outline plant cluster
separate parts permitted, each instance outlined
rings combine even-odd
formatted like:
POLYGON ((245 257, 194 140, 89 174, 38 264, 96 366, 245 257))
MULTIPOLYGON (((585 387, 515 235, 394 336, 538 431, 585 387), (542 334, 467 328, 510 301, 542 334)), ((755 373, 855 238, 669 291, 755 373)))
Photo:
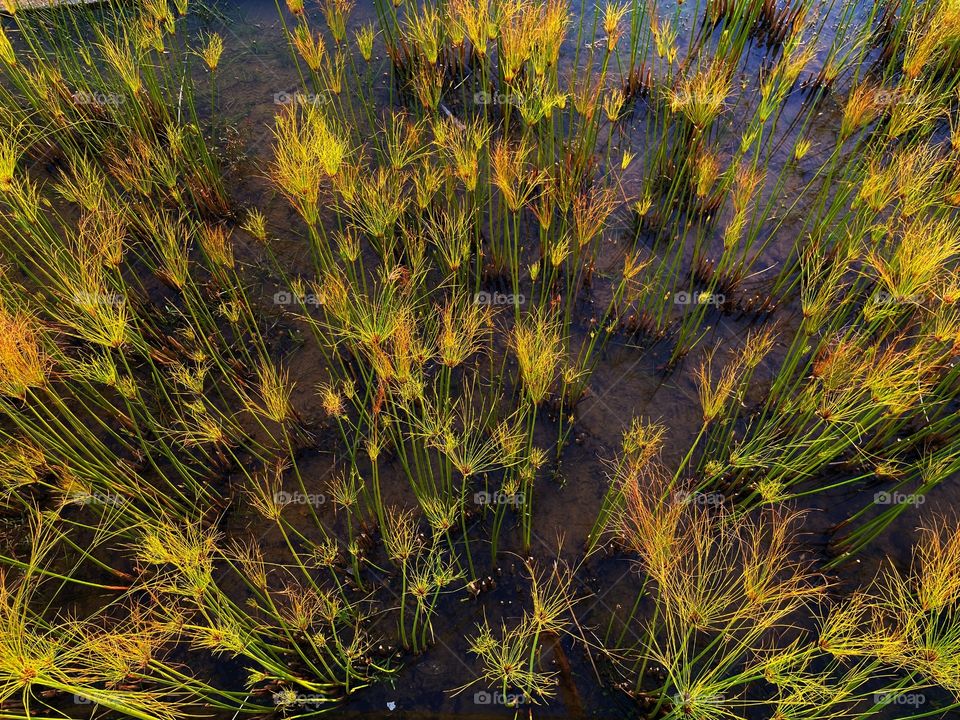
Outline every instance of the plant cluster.
POLYGON ((0 543, 0 716, 14 720, 78 716, 89 703, 113 718, 311 716, 339 708, 442 642, 445 619, 469 602, 477 617, 466 655, 476 674, 450 694, 483 687, 519 706, 553 703, 574 652, 644 718, 879 718, 897 698, 934 693, 943 706, 907 709, 917 718, 960 707, 960 531, 947 519, 927 518, 907 571, 890 567, 851 594, 834 578, 899 518, 960 472, 959 372, 960 4, 913 2, 702 0, 696 3, 612 2, 577 9, 565 0, 374 0, 368 19, 352 0, 275 2, 300 91, 275 107, 268 158, 241 157, 223 82, 234 57, 228 15, 201 0, 147 0, 37 9, 19 0, 3 0, 0 39, 0 496, 22 531, 0 543), (698 421, 676 459, 662 457, 666 441, 683 431, 662 419, 633 418, 609 467, 591 530, 567 561, 537 511, 560 493, 597 374, 613 352, 651 360, 651 374, 695 387, 698 421), (832 531, 831 559, 803 559, 797 538, 808 516, 794 508, 846 488, 855 506, 832 531), (633 571, 615 585, 630 602, 586 611, 581 580, 611 548, 633 571), (292 227, 233 188, 252 172, 291 209, 292 227), (519 557, 515 611, 491 602, 501 566, 519 557))

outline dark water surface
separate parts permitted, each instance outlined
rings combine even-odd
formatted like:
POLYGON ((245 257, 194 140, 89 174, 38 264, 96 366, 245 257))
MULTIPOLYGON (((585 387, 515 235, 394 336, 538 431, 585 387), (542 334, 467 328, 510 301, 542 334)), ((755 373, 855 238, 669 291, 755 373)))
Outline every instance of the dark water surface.
MULTIPOLYGON (((618 452, 621 434, 635 415, 664 423, 668 428, 663 460, 668 468, 677 467, 702 422, 691 370, 695 357, 668 374, 662 371, 668 348, 642 352, 626 343, 608 344, 579 410, 574 442, 564 451, 560 478, 537 481, 533 555, 546 564, 556 557, 562 535, 562 555, 576 563, 607 486, 609 465, 618 452)), ((272 190, 264 176, 271 157, 271 129, 278 102, 301 89, 299 76, 285 41, 275 4, 266 0, 240 0, 227 9, 229 20, 221 29, 227 48, 218 75, 219 119, 236 131, 247 156, 237 168, 236 196, 266 211, 279 258, 310 275, 306 234, 294 210, 272 190)), ((395 677, 358 693, 333 713, 333 717, 464 718, 510 717, 515 713, 475 685, 458 694, 450 692, 476 679, 478 670, 464 637, 473 633, 484 609, 493 625, 502 617, 517 617, 526 582, 520 559, 507 556, 490 573, 497 578, 496 589, 475 600, 458 593, 445 598, 437 615, 437 644, 420 658, 410 658, 395 677)), ((625 718, 642 716, 635 701, 612 687, 616 681, 596 651, 587 654, 581 644, 565 642, 563 652, 572 672, 562 673, 560 690, 552 702, 532 711, 539 718, 625 718)), ((602 637, 611 612, 632 606, 641 583, 629 557, 615 554, 586 563, 574 582, 581 601, 577 615, 586 635, 602 637)), ((815 492, 796 505, 809 510, 800 542, 807 557, 819 565, 829 560, 830 528, 863 506, 868 487, 815 492)), ((888 559, 905 568, 919 512, 911 507, 868 550, 833 574, 840 595, 869 580, 888 559)), ((840 116, 838 98, 827 98, 808 133, 814 146, 782 192, 785 198, 800 190, 833 147, 840 116)), ((776 273, 792 247, 804 208, 801 203, 780 227, 757 265, 756 286, 776 273)), ((738 345, 752 321, 718 313, 701 345, 738 345)), ((644 100, 639 101, 624 133, 600 141, 612 143, 614 159, 625 146, 642 153, 644 100)), ((291 373, 300 387, 309 388, 322 378, 322 359, 305 350, 291 357, 291 373)), ((960 499, 956 483, 944 483, 929 495, 923 514, 950 510, 960 499)), ((370 68, 385 108, 389 107, 387 64, 379 37, 370 68)), ((632 240, 630 213, 622 210, 608 233, 611 247, 632 240)), ((801 77, 816 74, 832 36, 839 8, 832 8, 820 41, 821 53, 801 77)), ((783 307, 775 314, 784 348, 798 321, 796 308, 783 307)), ((749 50, 742 81, 753 84, 768 51, 756 46, 749 50)), ((383 473, 387 501, 404 498, 407 482, 399 470, 391 481, 388 467, 383 473)), ((376 18, 372 4, 360 1, 353 12, 350 31, 376 18)), ((757 373, 754 402, 762 399, 763 387, 775 371, 770 362, 757 373)), ((643 162, 636 161, 624 179, 626 194, 642 180, 643 162)), ((305 478, 325 476, 331 463, 321 457, 305 468, 305 478)), ((792 148, 787 142, 768 170, 775 178, 792 148)), ((680 46, 697 10, 694 3, 686 3, 680 46)), ((800 113, 802 100, 798 91, 788 99, 785 117, 800 113)), ((271 278, 262 276, 265 297, 270 294, 271 278)), ((305 397, 303 412, 320 412, 305 397)), ((572 40, 564 52, 565 62, 572 63, 572 40)), ((729 144, 739 143, 739 134, 731 127, 729 144)), ((777 127, 789 134, 791 124, 784 119, 777 127)), ((564 658, 554 657, 555 670, 565 666, 564 658)), ((242 511, 234 522, 244 524, 242 511)))
MULTIPOLYGON (((703 418, 691 369, 697 362, 696 352, 671 373, 662 370, 671 349, 657 346, 644 350, 616 340, 607 346, 578 411, 573 441, 564 451, 558 478, 540 477, 535 494, 533 557, 545 568, 558 556, 577 564, 608 485, 609 465, 619 452, 622 433, 634 417, 661 422, 668 428, 662 460, 672 472, 694 440, 703 418)), ((269 218, 273 246, 280 262, 308 277, 312 271, 305 228, 290 204, 273 190, 266 174, 272 157, 272 121, 282 102, 303 89, 274 0, 237 0, 218 4, 226 19, 210 26, 224 36, 226 49, 217 74, 217 121, 225 143, 239 149, 230 172, 232 194, 239 202, 258 206, 269 218)), ((485 613, 492 626, 518 616, 529 585, 520 557, 503 554, 497 566, 484 569, 495 581, 495 588, 475 599, 462 592, 445 596, 436 615, 437 644, 418 658, 404 658, 404 667, 393 677, 357 693, 328 716, 339 718, 504 718, 515 714, 478 684, 456 693, 479 676, 479 667, 466 645, 485 613)), ((637 703, 614 685, 619 682, 598 652, 566 639, 544 657, 559 674, 560 688, 551 703, 531 710, 537 718, 627 718, 643 716, 637 703)), ((642 586, 631 557, 613 553, 592 558, 576 574, 577 618, 586 637, 603 637, 612 611, 626 615, 642 586)), ((910 547, 919 516, 944 513, 960 504, 958 484, 944 483, 931 492, 922 508, 910 508, 856 559, 834 571, 835 592, 841 595, 870 580, 888 559, 903 569, 909 563, 910 547)), ((869 487, 849 486, 813 493, 794 504, 808 511, 799 541, 806 556, 819 566, 830 560, 831 528, 864 506, 869 487)), ((788 200, 802 189, 834 146, 840 115, 838 98, 827 98, 807 133, 814 145, 781 193, 788 200)), ((305 345, 284 360, 304 396, 293 398, 298 410, 308 419, 322 414, 315 393, 306 392, 324 378, 321 353, 305 345)), ((748 283, 760 287, 776 273, 793 247, 805 211, 801 202, 777 228, 748 283)), ((621 132, 599 140, 600 152, 609 144, 616 160, 627 146, 639 154, 623 180, 625 195, 635 194, 643 176, 643 98, 621 132)), ((737 347, 757 320, 716 312, 699 347, 737 347)), ((303 461, 304 480, 321 488, 334 466, 335 436, 320 437, 318 453, 303 461)), ((617 249, 633 240, 633 224, 625 207, 617 213, 604 241, 611 248, 599 265, 619 263, 617 249)), ((390 107, 388 63, 379 37, 369 69, 357 55, 361 72, 372 72, 382 111, 390 107)), ((408 504, 409 487, 399 467, 381 469, 386 504, 408 504)), ((800 77, 817 74, 841 9, 827 8, 819 55, 800 77)), ((742 67, 742 83, 754 84, 769 51, 752 46, 742 67)), ((781 307, 774 316, 781 331, 779 343, 785 348, 799 320, 796 308, 781 307)), ((349 22, 348 37, 362 24, 377 20, 372 1, 359 0, 349 22)), ((253 267, 250 274, 265 299, 277 290, 276 281, 265 268, 253 267)), ((703 9, 688 0, 682 9, 680 47, 703 9)), ((776 367, 773 359, 758 370, 752 402, 760 401, 776 367)), ((794 131, 787 119, 802 112, 801 93, 790 96, 777 132, 794 131)), ((238 507, 226 522, 238 531, 249 527, 254 512, 238 507)), ((769 166, 769 176, 775 179, 793 148, 787 142, 769 166)), ((281 538, 267 535, 262 540, 267 557, 272 543, 281 548, 281 538)), ((575 47, 570 39, 562 55, 568 67, 573 61, 575 47)), ((731 150, 741 137, 733 126, 723 150, 731 150)), ((256 257, 254 248, 237 249, 240 263, 256 257)), ((226 663, 219 671, 227 674, 240 670, 226 663)), ((673 10, 662 2, 660 16, 673 10)))

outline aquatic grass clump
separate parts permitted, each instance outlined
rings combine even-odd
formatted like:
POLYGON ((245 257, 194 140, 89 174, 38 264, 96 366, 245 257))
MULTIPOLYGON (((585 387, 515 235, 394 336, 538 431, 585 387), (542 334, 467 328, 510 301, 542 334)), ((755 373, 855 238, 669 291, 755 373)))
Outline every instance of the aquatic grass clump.
POLYGON ((478 658, 482 665, 481 677, 457 691, 459 692, 480 682, 498 690, 510 705, 539 704, 556 693, 557 673, 536 669, 544 652, 547 639, 555 640, 571 631, 570 613, 578 600, 571 591, 572 570, 555 565, 551 573, 543 572, 527 563, 526 569, 530 579, 530 605, 516 626, 509 628, 504 621, 496 632, 486 619, 477 626, 477 633, 470 637, 470 652, 478 658))
POLYGON ((562 347, 558 324, 544 314, 538 314, 517 325, 511 340, 511 345, 517 357, 521 379, 532 404, 537 406, 544 400, 554 381, 562 358, 562 347))
POLYGON ((315 105, 298 106, 290 105, 277 119, 274 176, 278 185, 296 206, 308 224, 314 227, 319 219, 319 194, 322 181, 336 174, 346 155, 346 148, 331 127, 321 108, 315 105))
POLYGON ((38 328, 34 319, 23 313, 11 313, 4 308, 0 308, 0 327, 3 331, 0 343, 0 359, 3 369, 0 375, 0 387, 4 395, 25 400, 28 389, 45 385, 48 379, 49 360, 39 341, 38 328))
MULTIPOLYGON (((106 631, 102 624, 109 617, 110 609, 106 607, 90 618, 74 619, 57 618, 47 612, 43 599, 54 579, 70 581, 67 576, 50 573, 51 557, 58 545, 57 518, 44 516, 34 508, 30 516, 30 555, 0 575, 0 692, 11 718, 68 717, 67 713, 54 710, 65 697, 97 705, 125 717, 173 719, 182 715, 184 707, 172 694, 143 687, 142 683, 155 667, 163 667, 162 649, 174 631, 135 613, 106 631)), ((104 584, 102 590, 118 589, 104 584)))
POLYGON ((937 660, 937 668, 906 660, 905 638, 930 637, 890 623, 909 623, 943 609, 943 638, 952 637, 950 609, 954 603, 951 562, 946 559, 953 531, 942 524, 925 532, 915 551, 915 567, 908 579, 891 570, 848 602, 829 604, 827 580, 798 556, 795 532, 801 517, 770 508, 751 516, 699 500, 705 496, 672 481, 658 466, 648 467, 625 457, 624 489, 621 535, 639 558, 643 573, 643 589, 629 614, 611 619, 606 638, 612 640, 613 619, 625 624, 618 640, 625 640, 631 622, 641 623, 631 647, 607 652, 611 661, 628 666, 635 679, 634 693, 662 717, 717 716, 744 718, 757 710, 786 716, 803 708, 837 717, 878 715, 883 705, 876 698, 918 692, 937 685, 955 693, 955 685, 942 668, 940 651, 926 656, 937 660), (827 605, 830 610, 813 632, 793 625, 794 618, 827 605), (654 603, 653 622, 639 622, 640 600, 649 593, 654 603), (652 662, 664 672, 647 673, 652 662), (651 679, 660 677, 661 685, 653 688, 651 679), (816 701, 807 693, 817 686, 816 701))

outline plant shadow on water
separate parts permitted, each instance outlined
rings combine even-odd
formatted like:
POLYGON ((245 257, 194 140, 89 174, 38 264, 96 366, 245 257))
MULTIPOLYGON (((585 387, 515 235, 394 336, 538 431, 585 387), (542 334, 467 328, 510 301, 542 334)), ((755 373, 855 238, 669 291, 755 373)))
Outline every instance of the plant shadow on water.
POLYGON ((960 11, 953 3, 730 0, 598 3, 510 0, 141 1, 38 11, 4 0, 0 41, 0 465, 4 502, 0 619, 2 717, 250 717, 831 718, 960 717, 960 532, 955 514, 960 466, 958 222, 960 11))

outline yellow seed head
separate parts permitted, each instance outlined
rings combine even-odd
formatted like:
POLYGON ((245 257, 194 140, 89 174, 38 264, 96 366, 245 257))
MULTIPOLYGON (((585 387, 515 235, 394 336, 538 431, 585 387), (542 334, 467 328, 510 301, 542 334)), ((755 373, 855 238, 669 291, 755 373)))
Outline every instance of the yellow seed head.
POLYGON ((538 310, 524 318, 515 327, 511 337, 510 344, 517 358, 520 368, 520 376, 532 404, 539 404, 546 398, 563 354, 563 350, 558 323, 543 312, 538 310))
POLYGON ((363 59, 367 62, 371 60, 375 34, 373 23, 364 25, 355 32, 355 37, 358 49, 363 59))
POLYGON ((354 6, 354 0, 325 0, 322 8, 327 25, 336 44, 339 45, 344 41, 346 34, 346 26, 348 17, 354 6))
POLYGON ((142 82, 132 48, 126 38, 115 41, 104 37, 101 47, 104 57, 108 63, 126 84, 131 93, 135 95, 139 94, 142 88, 142 82))
POLYGON ((292 416, 292 408, 290 404, 290 398, 293 387, 289 380, 288 373, 281 370, 272 364, 264 362, 258 369, 258 376, 262 405, 262 412, 270 419, 278 423, 282 423, 292 416))
POLYGON ((199 235, 201 247, 212 264, 225 268, 232 269, 235 263, 233 246, 229 231, 222 225, 216 225, 202 224, 199 235))
POLYGON ((335 418, 340 418, 345 414, 343 396, 334 387, 324 384, 319 387, 322 405, 326 413, 335 418))
POLYGON ((482 58, 486 53, 489 36, 490 16, 490 0, 450 0, 445 6, 452 23, 462 28, 463 32, 472 45, 473 52, 482 58))
POLYGON ((699 132, 710 124, 722 111, 731 87, 731 74, 726 63, 717 59, 707 68, 682 77, 677 83, 676 87, 668 92, 670 111, 682 113, 699 132))
POLYGON ((3 28, 0 26, 0 59, 9 66, 14 66, 17 62, 16 55, 10 41, 3 28))
POLYGON ((465 361, 481 347, 487 319, 487 315, 482 306, 475 304, 456 303, 452 301, 443 308, 437 342, 441 362, 448 367, 456 367, 465 361))
POLYGON ((326 53, 322 35, 318 33, 314 35, 306 25, 301 24, 297 26, 292 36, 293 43, 309 68, 314 72, 319 71, 326 53))
POLYGON ((607 51, 612 53, 616 46, 622 32, 621 23, 629 10, 629 5, 625 3, 621 5, 611 2, 607 2, 604 9, 603 25, 607 38, 607 51))
POLYGON ((49 360, 40 343, 40 329, 34 318, 19 312, 11 313, 0 305, 0 393, 12 397, 23 399, 29 388, 42 386, 46 383, 49 366, 49 360))
POLYGON ((18 162, 21 152, 19 144, 17 140, 12 133, 8 134, 5 131, 5 137, 0 138, 0 192, 8 192, 13 186, 13 180, 18 162))
POLYGON ((247 213, 242 226, 244 230, 261 243, 265 242, 267 237, 266 218, 262 212, 256 208, 251 208, 247 213))
POLYGON ((604 96, 603 103, 604 110, 609 122, 614 123, 619 119, 625 100, 625 96, 623 90, 619 88, 615 88, 614 90, 610 91, 604 96))
POLYGON ((871 122, 879 116, 882 108, 879 102, 876 88, 865 84, 861 84, 852 90, 848 96, 841 122, 840 136, 845 138, 871 122))
POLYGON ((301 213, 309 225, 319 221, 319 196, 320 184, 324 178, 336 175, 347 154, 347 144, 331 125, 320 108, 313 104, 300 105, 292 104, 285 106, 276 119, 275 137, 276 141, 273 174, 275 182, 301 213))
POLYGON ((217 69, 224 50, 224 42, 222 38, 219 34, 213 33, 208 37, 207 44, 200 53, 202 58, 210 71, 213 72, 217 69))

